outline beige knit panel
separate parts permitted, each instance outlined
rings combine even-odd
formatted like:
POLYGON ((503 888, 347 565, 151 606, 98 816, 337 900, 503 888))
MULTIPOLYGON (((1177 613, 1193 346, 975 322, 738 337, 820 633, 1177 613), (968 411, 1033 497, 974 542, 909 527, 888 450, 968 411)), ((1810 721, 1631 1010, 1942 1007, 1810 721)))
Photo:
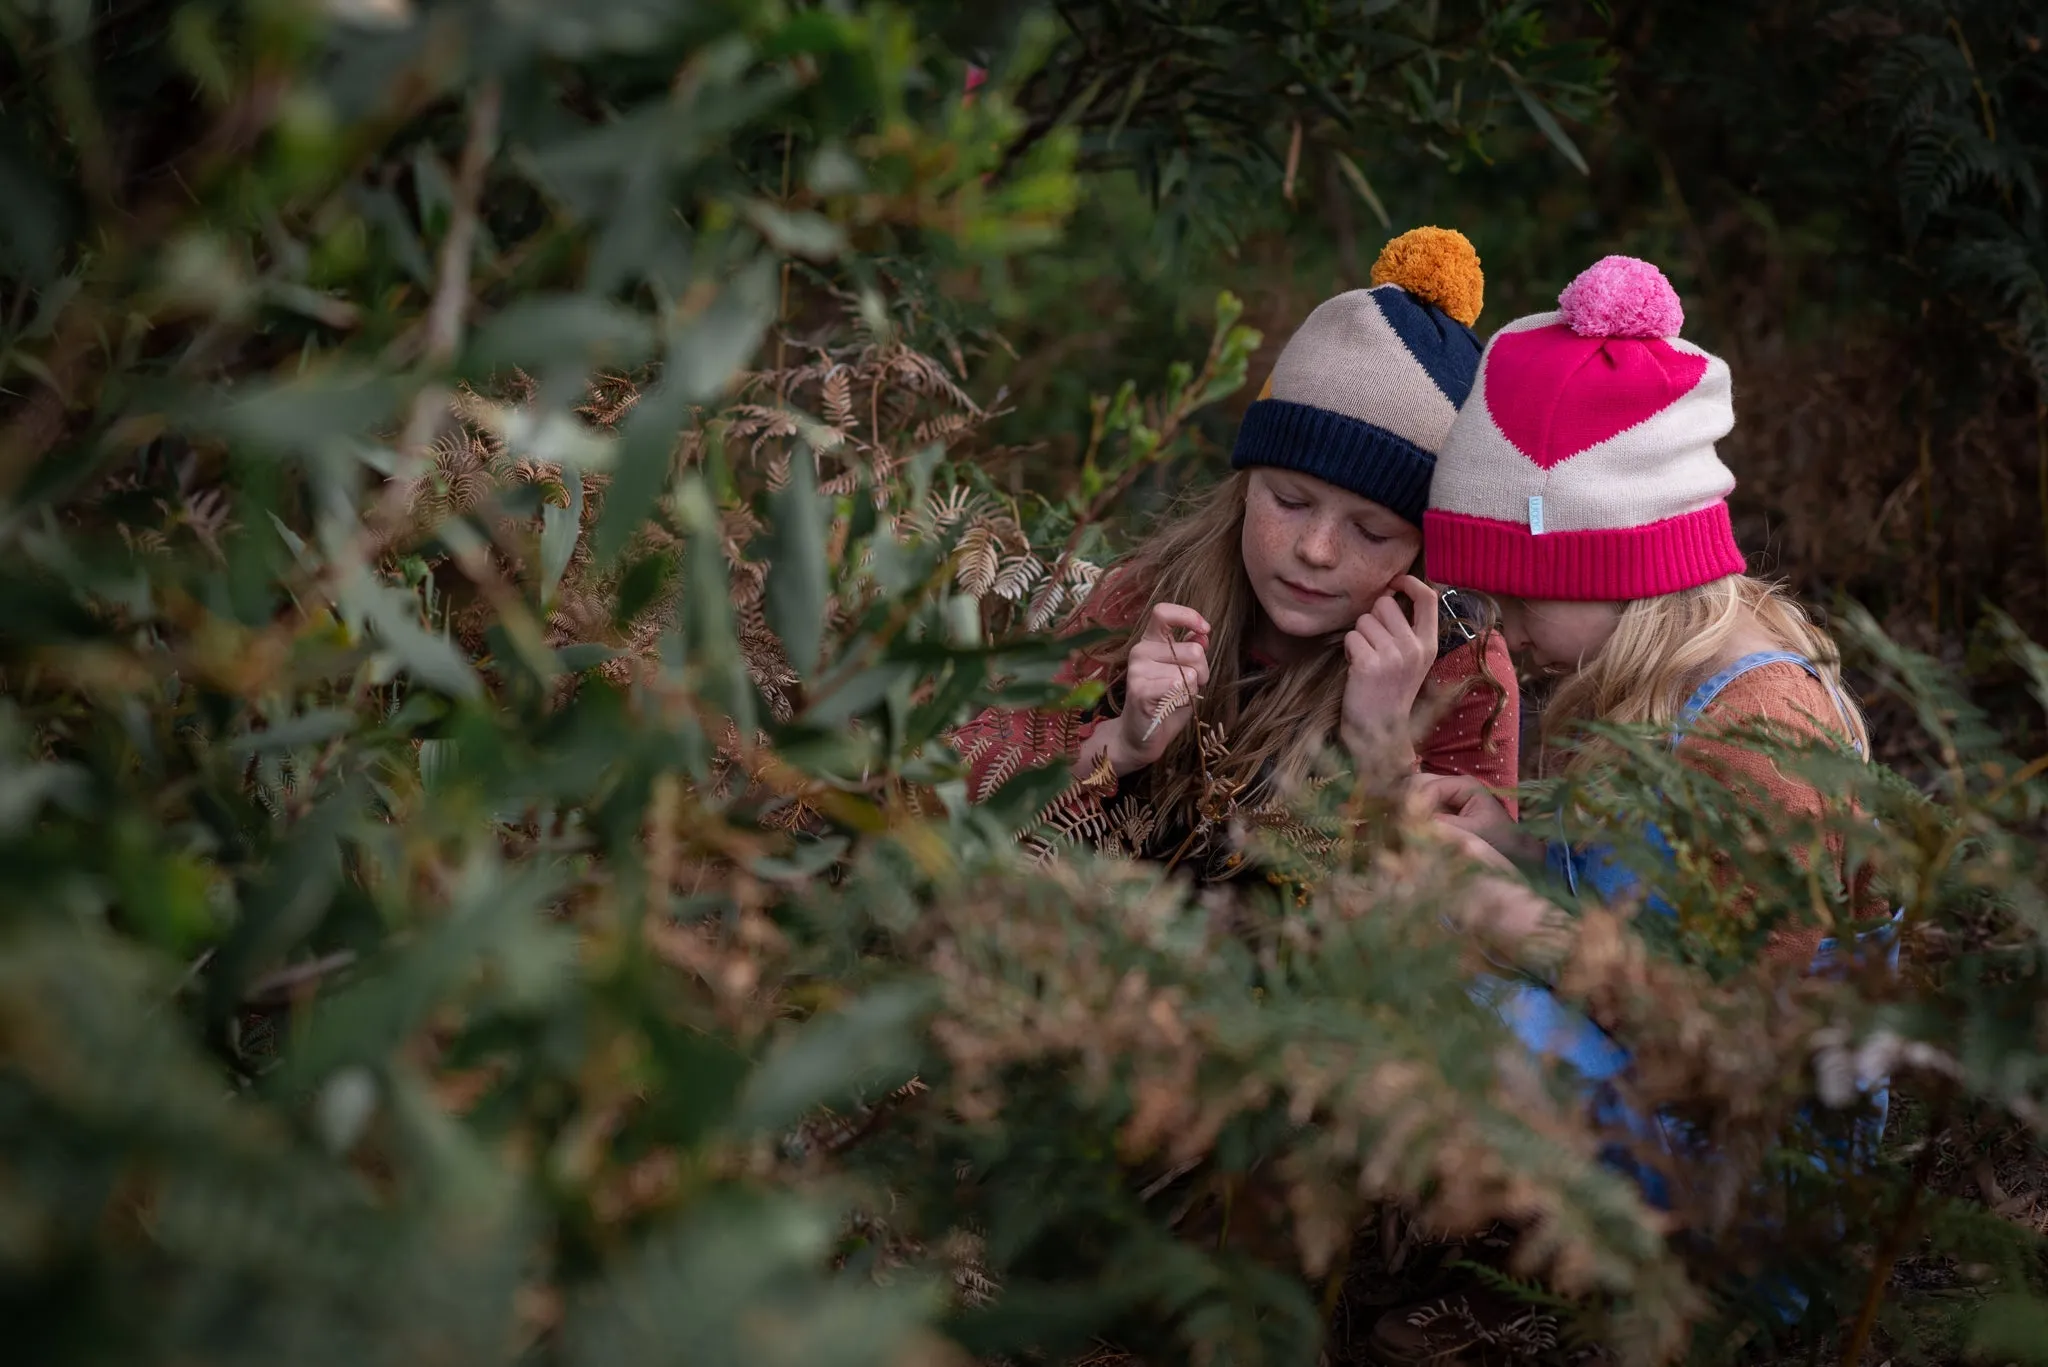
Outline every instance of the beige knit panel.
MULTIPOLYGON (((1511 443, 1494 421, 1485 403, 1485 365, 1440 454, 1429 497, 1432 508, 1527 526, 1530 497, 1543 497, 1545 532, 1635 527, 1700 510, 1726 498, 1736 481, 1715 451, 1715 442, 1733 429, 1732 381, 1726 364, 1712 356, 1698 384, 1681 399, 1649 419, 1543 470, 1511 443)), ((1678 338, 1671 345, 1694 354, 1707 354, 1678 338)))
POLYGON ((1353 290, 1325 302, 1312 313, 1283 349, 1272 374, 1271 398, 1329 410, 1380 426, 1433 453, 1442 445, 1455 416, 1455 408, 1412 355, 1371 298, 1372 290, 1353 290))

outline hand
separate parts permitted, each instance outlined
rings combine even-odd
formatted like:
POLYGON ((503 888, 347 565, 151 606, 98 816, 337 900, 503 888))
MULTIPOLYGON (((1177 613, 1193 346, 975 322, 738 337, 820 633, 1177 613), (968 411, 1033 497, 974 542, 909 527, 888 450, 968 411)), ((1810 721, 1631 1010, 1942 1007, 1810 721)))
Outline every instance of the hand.
POLYGON ((1504 803, 1481 780, 1468 776, 1447 776, 1421 774, 1409 779, 1407 789, 1409 800, 1421 815, 1431 816, 1441 825, 1482 840, 1506 857, 1532 859, 1539 853, 1538 843, 1526 836, 1504 803))
POLYGON ((1419 774, 1409 780, 1409 791, 1424 813, 1470 832, 1484 834, 1493 828, 1513 825, 1513 818, 1502 801, 1493 794, 1483 782, 1473 777, 1419 774))
POLYGON ((1515 867, 1511 860, 1478 833, 1460 826, 1447 817, 1439 815, 1431 824, 1434 833, 1481 865, 1491 869, 1514 872, 1515 867))
POLYGON ((1478 864, 1483 871, 1472 880, 1466 893, 1451 909, 1452 922, 1477 938, 1481 945, 1505 952, 1515 959, 1530 953, 1557 953, 1564 941, 1566 919, 1561 910, 1524 883, 1509 859, 1484 839, 1439 817, 1431 823, 1434 834, 1478 864))
POLYGON ((1342 706, 1340 737, 1361 768, 1404 773, 1414 765, 1410 720, 1415 701, 1438 655, 1438 594, 1416 576, 1405 575, 1397 579, 1345 637, 1348 675, 1342 706), (1396 591, 1410 598, 1410 609, 1404 614, 1395 596, 1396 591))
POLYGON ((1199 613, 1184 606, 1162 603, 1153 607, 1143 636, 1133 646, 1126 663, 1124 711, 1114 724, 1100 729, 1110 732, 1107 755, 1118 774, 1127 774, 1156 762, 1194 718, 1196 697, 1209 681, 1210 671, 1206 653, 1211 627, 1199 613), (1179 632, 1187 632, 1193 639, 1176 639, 1179 632))

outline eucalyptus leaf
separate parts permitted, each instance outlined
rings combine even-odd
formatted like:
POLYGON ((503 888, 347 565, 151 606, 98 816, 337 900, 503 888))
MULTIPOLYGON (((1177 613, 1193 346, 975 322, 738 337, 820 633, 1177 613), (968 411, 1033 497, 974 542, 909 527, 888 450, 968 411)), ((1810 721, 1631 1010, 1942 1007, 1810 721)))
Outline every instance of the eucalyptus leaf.
POLYGON ((812 1108, 844 1099, 861 1087, 892 1086, 905 1080, 916 1067, 919 1049, 913 1026, 933 1005, 932 993, 921 986, 904 985, 873 991, 839 1013, 811 1020, 795 1032, 758 1067, 741 1096, 735 1121, 747 1129, 769 1129, 789 1124, 812 1108))
POLYGON ((806 725, 828 727, 842 724, 867 713, 880 704, 893 687, 912 676, 910 667, 900 663, 890 662, 860 669, 831 685, 803 714, 806 725))
POLYGON ((818 666, 830 589, 825 544, 829 534, 828 509, 818 494, 814 459, 808 450, 800 448, 792 453, 788 483, 771 495, 771 532, 767 546, 769 565, 764 588, 764 609, 769 625, 780 640, 792 666, 801 677, 810 678, 818 666))
POLYGON ((701 402, 721 395, 737 371, 753 357, 775 313, 779 272, 775 259, 762 255, 728 275, 710 303, 674 333, 667 348, 668 382, 677 385, 690 402, 701 402))
POLYGON ((558 506, 551 502, 542 507, 541 566, 541 602, 545 605, 552 603, 563 576, 569 565, 581 535, 584 506, 584 488, 581 474, 573 468, 565 468, 562 473, 562 481, 567 493, 567 506, 558 506))
POLYGON ((643 526, 670 479, 674 455, 692 403, 684 387, 667 376, 649 388, 621 424, 616 455, 616 469, 606 493, 604 507, 593 533, 593 553, 601 563, 611 564, 643 526))
POLYGON ((1590 169, 1581 151, 1550 110, 1529 86, 1519 72, 1504 59, 1496 59, 1496 64, 1507 76, 1515 94, 1532 121, 1563 157, 1583 175, 1590 174, 1590 169))
POLYGON ((655 328, 642 312, 603 299, 573 294, 528 296, 505 307, 480 326, 465 356, 465 369, 484 374, 516 367, 537 370, 563 363, 574 363, 585 368, 632 368, 651 357, 658 340, 655 328))

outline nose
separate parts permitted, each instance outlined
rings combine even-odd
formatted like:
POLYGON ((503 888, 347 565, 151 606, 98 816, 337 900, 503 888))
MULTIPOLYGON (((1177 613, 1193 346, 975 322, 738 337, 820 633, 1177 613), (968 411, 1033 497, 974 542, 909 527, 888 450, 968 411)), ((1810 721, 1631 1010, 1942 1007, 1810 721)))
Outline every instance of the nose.
POLYGON ((1332 569, 1340 559, 1339 528, 1332 519, 1318 517, 1311 520, 1305 529, 1296 552, 1305 565, 1318 569, 1332 569))

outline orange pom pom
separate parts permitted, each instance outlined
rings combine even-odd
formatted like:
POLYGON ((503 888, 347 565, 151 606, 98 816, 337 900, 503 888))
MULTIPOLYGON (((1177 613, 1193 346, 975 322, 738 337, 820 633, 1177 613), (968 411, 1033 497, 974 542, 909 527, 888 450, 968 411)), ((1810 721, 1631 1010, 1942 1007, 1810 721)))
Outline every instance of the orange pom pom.
POLYGON ((1484 277, 1478 252, 1461 232, 1435 227, 1419 227, 1398 236, 1387 244, 1374 264, 1370 277, 1373 286, 1391 283, 1400 286, 1419 299, 1432 304, 1468 327, 1475 323, 1483 307, 1484 277))

